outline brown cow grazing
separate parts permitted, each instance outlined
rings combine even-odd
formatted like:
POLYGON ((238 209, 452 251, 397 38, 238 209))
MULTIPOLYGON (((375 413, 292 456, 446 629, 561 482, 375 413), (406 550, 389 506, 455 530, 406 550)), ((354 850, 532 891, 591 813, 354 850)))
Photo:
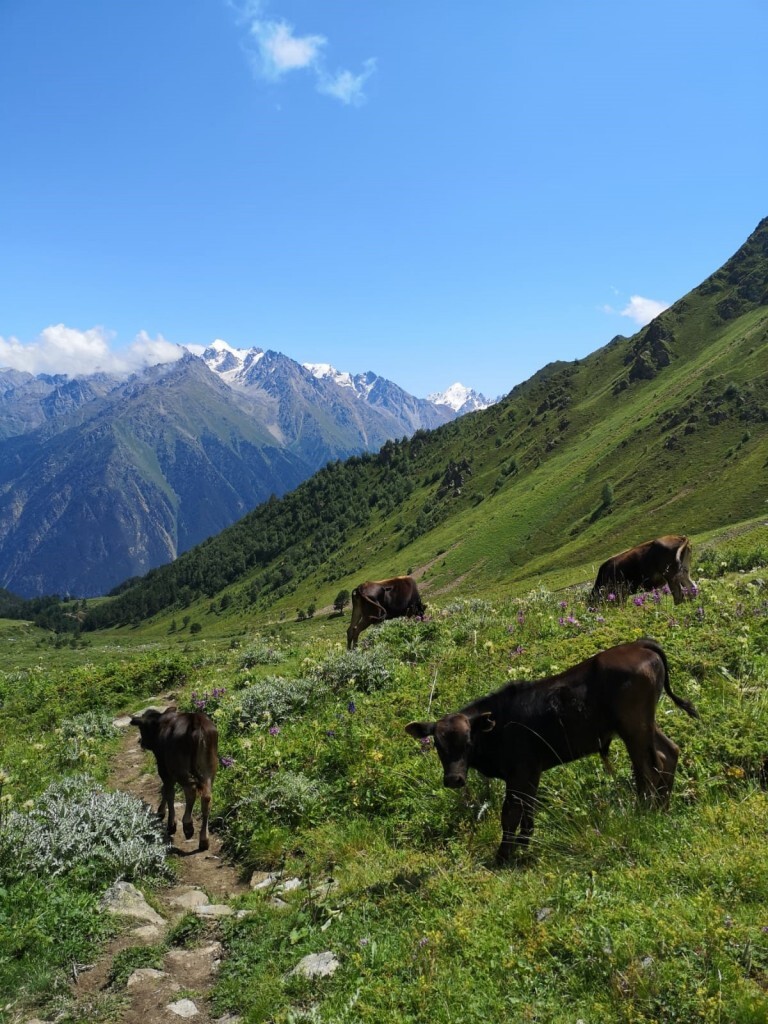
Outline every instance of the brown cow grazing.
POLYGON ((686 536, 669 535, 645 542, 611 557, 600 566, 594 587, 589 596, 588 601, 604 600, 610 592, 621 598, 637 590, 649 589, 668 584, 676 604, 695 596, 696 588, 690 578, 691 544, 686 536))
POLYGON ((347 632, 347 648, 351 649, 356 646, 358 635, 369 626, 386 620, 401 617, 422 616, 426 613, 415 582, 411 576, 402 576, 379 581, 369 581, 361 584, 352 591, 352 611, 351 622, 347 632))
POLYGON ((608 649, 555 676, 535 681, 514 682, 434 722, 411 722, 405 732, 421 741, 432 736, 444 770, 443 785, 453 788, 464 787, 469 767, 506 783, 506 794, 502 810, 502 839, 498 854, 499 863, 507 861, 515 848, 526 846, 533 831, 534 810, 541 774, 554 766, 597 753, 606 758, 612 737, 620 736, 630 755, 638 794, 643 800, 667 805, 679 756, 679 748, 655 725, 655 709, 663 689, 691 718, 699 715, 691 703, 675 695, 670 688, 667 661, 661 646, 647 638, 608 649))
POLYGON ((157 813, 162 818, 168 808, 168 836, 176 833, 176 821, 174 799, 176 783, 181 786, 185 795, 185 811, 182 819, 184 835, 189 840, 194 832, 192 812, 196 797, 200 794, 201 814, 202 819, 198 847, 201 851, 209 849, 208 824, 212 787, 218 763, 218 734, 214 722, 203 713, 179 712, 173 706, 162 712, 152 708, 146 710, 139 716, 131 716, 131 723, 140 729, 140 747, 154 753, 162 785, 161 800, 157 813))

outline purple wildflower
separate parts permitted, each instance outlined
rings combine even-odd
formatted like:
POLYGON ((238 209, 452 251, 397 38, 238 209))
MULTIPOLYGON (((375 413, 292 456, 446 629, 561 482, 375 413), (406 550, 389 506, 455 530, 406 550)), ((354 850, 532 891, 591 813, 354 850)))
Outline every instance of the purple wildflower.
POLYGON ((652 599, 655 604, 659 604, 661 600, 661 596, 658 590, 654 589, 652 593, 652 599))
POLYGON ((568 605, 567 601, 563 600, 559 602, 559 607, 562 609, 566 609, 568 605))
POLYGON ((633 602, 635 606, 642 607, 644 604, 644 595, 640 594, 634 597, 633 602))
POLYGON ((513 652, 513 654, 519 655, 523 653, 524 653, 524 648, 522 645, 518 645, 513 652))
POLYGON ((573 615, 569 615, 566 619, 566 621, 569 625, 580 626, 580 622, 573 615))
POLYGON ((523 625, 525 621, 525 616, 522 610, 520 610, 517 614, 517 622, 521 625, 523 625))
POLYGON ((278 725, 273 725, 268 730, 270 735, 275 736, 279 735, 280 729, 278 725))
POLYGON ((699 620, 703 620, 703 619, 705 615, 704 608, 700 605, 696 610, 696 614, 699 620))
POLYGON ((234 758, 228 755, 224 755, 219 757, 219 761, 221 766, 225 768, 231 767, 234 763, 234 758))
POLYGON ((431 741, 430 737, 424 737, 420 739, 420 746, 421 752, 425 752, 429 750, 431 746, 431 741))
POLYGON ((605 618, 601 615, 597 615, 595 619, 596 624, 597 623, 603 623, 605 622, 605 618))
POLYGON ((359 939, 358 944, 360 947, 364 947, 368 945, 369 941, 369 939, 365 937, 359 939))
POLYGON ((326 730, 326 734, 329 738, 333 738, 337 735, 336 734, 335 730, 331 729, 326 730))
POLYGON ((607 596, 607 600, 610 602, 614 602, 616 601, 616 597, 615 593, 609 593, 607 596))
POLYGON ((356 705, 354 701, 350 701, 348 704, 347 709, 349 714, 354 714, 356 711, 356 705))
POLYGON ((423 948, 428 944, 429 940, 427 936, 425 936, 418 940, 418 947, 423 948))

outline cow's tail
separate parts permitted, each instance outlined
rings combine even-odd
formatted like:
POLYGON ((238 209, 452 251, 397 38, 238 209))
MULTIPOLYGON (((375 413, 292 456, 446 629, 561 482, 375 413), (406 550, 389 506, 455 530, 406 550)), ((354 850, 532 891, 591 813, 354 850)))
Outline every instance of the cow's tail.
POLYGON ((644 647, 653 651, 660 657, 664 668, 664 679, 663 684, 665 692, 675 704, 683 710, 691 717, 696 719, 700 718, 699 712, 691 702, 678 696, 672 691, 669 680, 669 670, 666 655, 662 647, 654 640, 650 638, 643 638, 640 642, 644 647))

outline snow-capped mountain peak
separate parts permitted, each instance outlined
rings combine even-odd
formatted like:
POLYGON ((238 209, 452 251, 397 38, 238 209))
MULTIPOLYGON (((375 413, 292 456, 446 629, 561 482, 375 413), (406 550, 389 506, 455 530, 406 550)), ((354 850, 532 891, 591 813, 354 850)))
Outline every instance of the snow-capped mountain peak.
POLYGON ((457 382, 448 387, 444 392, 436 392, 427 396, 427 400, 439 405, 447 405, 458 414, 462 414, 472 411, 489 407, 493 403, 483 395, 457 382))
POLYGON ((236 349, 221 339, 217 339, 203 351, 201 357, 208 367, 215 372, 226 382, 231 385, 236 385, 240 378, 265 355, 261 348, 241 349, 236 349))
POLYGON ((333 366, 327 363, 302 363, 303 367, 311 373, 315 377, 319 379, 329 379, 341 386, 355 389, 355 385, 350 373, 336 370, 333 366))

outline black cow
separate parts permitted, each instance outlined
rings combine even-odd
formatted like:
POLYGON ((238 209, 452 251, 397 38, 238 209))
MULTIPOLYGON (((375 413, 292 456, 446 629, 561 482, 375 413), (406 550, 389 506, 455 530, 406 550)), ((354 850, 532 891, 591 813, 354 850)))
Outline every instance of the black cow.
POLYGON ((369 581, 361 584, 352 591, 352 613, 350 625, 347 631, 347 648, 351 649, 356 646, 358 635, 369 626, 390 619, 406 616, 422 616, 426 613, 415 582, 411 576, 402 576, 379 581, 369 581))
POLYGON ((594 602, 604 599, 610 592, 622 597, 631 592, 668 584, 672 593, 675 605, 695 596, 695 588, 689 574, 692 550, 688 538, 684 536, 670 535, 645 542, 611 557, 600 566, 594 587, 587 600, 594 602))
POLYGON ((147 709, 139 716, 131 716, 131 723, 140 729, 140 747, 154 753, 162 785, 161 800, 157 813, 162 818, 168 808, 168 836, 176 833, 176 821, 174 801, 175 787, 178 782, 185 794, 185 811, 182 819, 184 835, 189 840, 194 832, 192 812, 196 797, 200 794, 201 814, 202 819, 198 847, 201 851, 209 849, 208 822, 212 788, 218 763, 218 734, 214 722, 204 713, 179 712, 173 706, 162 712, 156 709, 147 709))
POLYGON ((541 774, 552 767, 596 753, 606 758, 612 737, 619 736, 629 752, 640 799, 666 805, 672 788, 680 749, 655 724, 655 709, 663 689, 690 717, 699 717, 692 703, 676 696, 670 689, 667 660, 661 647, 649 638, 608 649, 555 676, 531 682, 514 682, 434 722, 411 722, 405 731, 419 740, 432 736, 444 770, 443 785, 456 789, 465 785, 469 767, 507 784, 502 813, 502 841, 497 855, 500 862, 508 860, 515 848, 526 846, 533 831, 534 808, 541 774))

